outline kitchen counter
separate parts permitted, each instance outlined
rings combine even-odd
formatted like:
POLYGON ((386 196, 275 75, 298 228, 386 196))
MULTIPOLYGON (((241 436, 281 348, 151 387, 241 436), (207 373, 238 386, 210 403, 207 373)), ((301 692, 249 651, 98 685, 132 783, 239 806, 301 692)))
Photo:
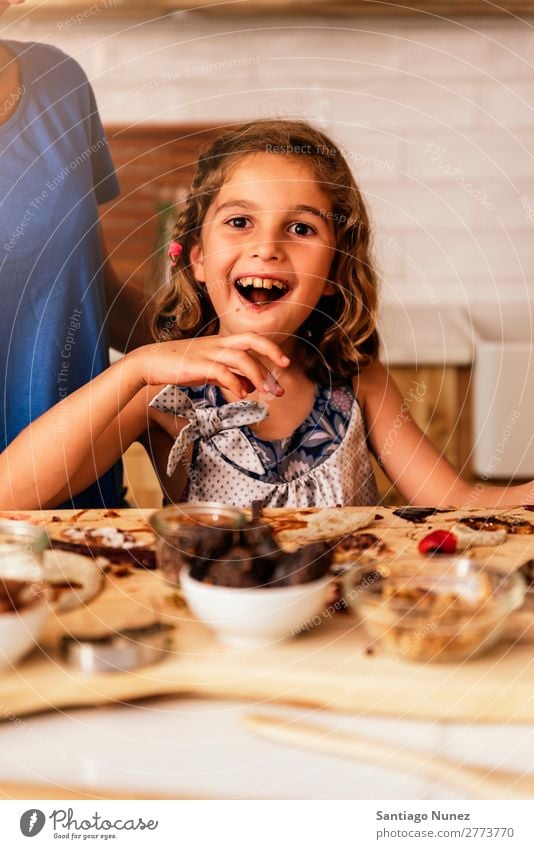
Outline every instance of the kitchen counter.
POLYGON ((136 705, 117 705, 43 715, 5 723, 0 726, 0 792, 4 782, 45 783, 58 799, 65 798, 65 788, 87 789, 105 797, 106 790, 128 797, 128 793, 181 798, 300 799, 462 799, 465 795, 451 784, 432 782, 413 773, 400 772, 385 763, 372 766, 266 741, 251 735, 241 724, 241 717, 251 712, 316 722, 342 732, 350 731, 427 752, 457 759, 461 763, 473 763, 525 773, 532 772, 531 754, 534 744, 534 726, 427 723, 396 719, 360 718, 327 712, 231 701, 162 698, 148 700, 136 705))

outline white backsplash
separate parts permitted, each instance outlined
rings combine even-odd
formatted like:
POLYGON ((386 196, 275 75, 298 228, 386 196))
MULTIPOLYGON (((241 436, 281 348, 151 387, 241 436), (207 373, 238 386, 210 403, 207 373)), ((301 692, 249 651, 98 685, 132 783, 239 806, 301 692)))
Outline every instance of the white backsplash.
POLYGON ((387 298, 418 295, 432 307, 432 298, 463 301, 506 298, 528 300, 534 287, 534 30, 530 23, 508 18, 443 20, 413 19, 246 19, 204 17, 191 13, 151 22, 109 17, 98 10, 79 23, 34 19, 4 27, 5 37, 52 42, 78 59, 92 81, 104 122, 221 122, 265 116, 301 116, 313 121, 344 146, 369 201, 376 225, 376 244, 387 298))

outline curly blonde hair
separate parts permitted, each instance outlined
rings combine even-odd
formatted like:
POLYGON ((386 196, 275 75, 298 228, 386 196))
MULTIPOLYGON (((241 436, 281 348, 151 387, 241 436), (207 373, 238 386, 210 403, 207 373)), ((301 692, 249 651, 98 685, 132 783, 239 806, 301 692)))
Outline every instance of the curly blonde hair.
POLYGON ((218 318, 206 292, 196 281, 190 263, 190 251, 199 238, 202 225, 208 209, 236 162, 244 156, 259 152, 304 157, 312 168, 318 182, 331 201, 337 251, 328 277, 335 285, 335 294, 322 297, 298 333, 307 344, 303 344, 305 373, 313 380, 321 383, 351 377, 378 356, 379 342, 377 327, 378 278, 371 256, 371 227, 365 203, 344 157, 338 147, 324 134, 302 121, 286 120, 258 120, 226 131, 201 153, 189 195, 179 213, 173 238, 181 244, 183 249, 170 280, 156 299, 152 324, 153 335, 158 340, 215 334, 218 328, 218 318))

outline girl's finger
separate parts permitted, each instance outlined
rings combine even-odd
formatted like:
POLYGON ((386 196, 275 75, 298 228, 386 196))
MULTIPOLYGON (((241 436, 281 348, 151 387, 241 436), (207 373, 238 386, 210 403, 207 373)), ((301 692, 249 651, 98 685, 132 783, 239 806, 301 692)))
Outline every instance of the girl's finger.
POLYGON ((222 388, 225 388, 233 394, 240 398, 245 398, 247 391, 243 383, 243 378, 233 372, 225 365, 220 362, 210 363, 207 375, 208 381, 218 385, 222 388))
POLYGON ((219 351, 218 358, 232 369, 236 371, 245 378, 252 382, 255 388, 262 392, 268 392, 274 395, 279 395, 283 394, 283 389, 274 377, 256 358, 246 351, 225 348, 219 351))
POLYGON ((278 344, 264 336, 254 333, 249 333, 245 334, 239 334, 227 337, 222 337, 220 340, 225 347, 234 348, 246 351, 251 350, 269 358, 276 365, 285 368, 290 364, 290 360, 283 352, 278 344))
POLYGON ((247 394, 253 393, 256 389, 255 385, 248 378, 237 375, 240 377, 242 385, 245 390, 247 394))

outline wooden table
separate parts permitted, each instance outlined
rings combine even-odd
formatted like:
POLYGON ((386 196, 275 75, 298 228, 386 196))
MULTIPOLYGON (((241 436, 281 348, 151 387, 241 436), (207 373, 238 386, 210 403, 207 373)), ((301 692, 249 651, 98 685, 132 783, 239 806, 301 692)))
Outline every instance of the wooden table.
MULTIPOLYGON (((238 753, 251 746, 252 758, 275 758, 259 783, 250 782, 250 764, 234 765, 244 782, 241 795, 271 796, 297 798, 296 776, 306 776, 313 763, 321 775, 332 759, 255 740, 238 727, 239 715, 250 705, 273 709, 285 717, 319 718, 334 728, 350 728, 415 745, 427 743, 431 752, 441 747, 446 737, 450 752, 471 755, 458 740, 473 739, 473 760, 485 760, 478 746, 488 744, 499 759, 503 736, 534 740, 534 695, 531 640, 524 616, 515 623, 510 639, 482 658, 462 665, 405 663, 385 654, 366 654, 367 641, 355 617, 345 614, 324 618, 321 625, 300 638, 264 648, 237 651, 222 647, 204 626, 193 619, 173 589, 155 573, 136 569, 125 575, 108 575, 105 591, 84 610, 74 611, 52 620, 44 640, 45 652, 32 656, 0 681, 0 709, 6 721, 0 729, 0 748, 8 752, 15 746, 22 756, 16 768, 4 770, 0 779, 53 781, 76 790, 83 786, 163 792, 166 758, 160 731, 174 729, 169 745, 175 752, 177 745, 186 764, 191 764, 188 739, 195 740, 204 769, 192 777, 189 766, 172 773, 171 792, 180 795, 240 795, 239 781, 225 794, 216 779, 217 769, 208 768, 201 735, 205 734, 222 770, 221 752, 234 750, 225 736, 237 741, 238 753), (164 661, 136 672, 86 677, 63 666, 54 649, 60 632, 84 633, 102 623, 117 628, 150 620, 154 610, 175 628, 173 649, 164 661), (64 752, 78 725, 88 733, 76 739, 74 750, 85 750, 85 744, 98 739, 98 768, 81 768, 76 756, 74 773, 46 750, 51 741, 64 752), (160 754, 156 781, 142 771, 136 782, 127 748, 133 739, 153 764, 155 748, 160 754), (40 753, 41 772, 30 774, 22 760, 24 751, 33 748, 40 753), (296 760, 287 787, 278 768, 291 754, 296 760), (46 716, 29 719, 31 713, 54 710, 46 716)), ((335 760, 340 782, 330 792, 365 799, 379 781, 384 791, 377 797, 421 797, 423 781, 414 775, 400 792, 397 775, 367 768, 359 772, 335 760)), ((73 523, 83 526, 108 525, 146 535, 148 510, 31 513, 31 521, 44 522, 54 536, 73 523)), ((371 529, 395 551, 415 554, 418 539, 428 531, 427 525, 409 524, 382 507, 378 509, 379 518, 371 529)), ((491 562, 512 570, 534 554, 534 536, 517 537, 483 556, 491 562)), ((522 746, 513 762, 514 744, 505 744, 506 766, 524 770, 522 746)), ((455 516, 442 515, 431 523, 446 526, 455 516)), ((308 778, 304 782, 304 798, 314 792, 308 778)))

